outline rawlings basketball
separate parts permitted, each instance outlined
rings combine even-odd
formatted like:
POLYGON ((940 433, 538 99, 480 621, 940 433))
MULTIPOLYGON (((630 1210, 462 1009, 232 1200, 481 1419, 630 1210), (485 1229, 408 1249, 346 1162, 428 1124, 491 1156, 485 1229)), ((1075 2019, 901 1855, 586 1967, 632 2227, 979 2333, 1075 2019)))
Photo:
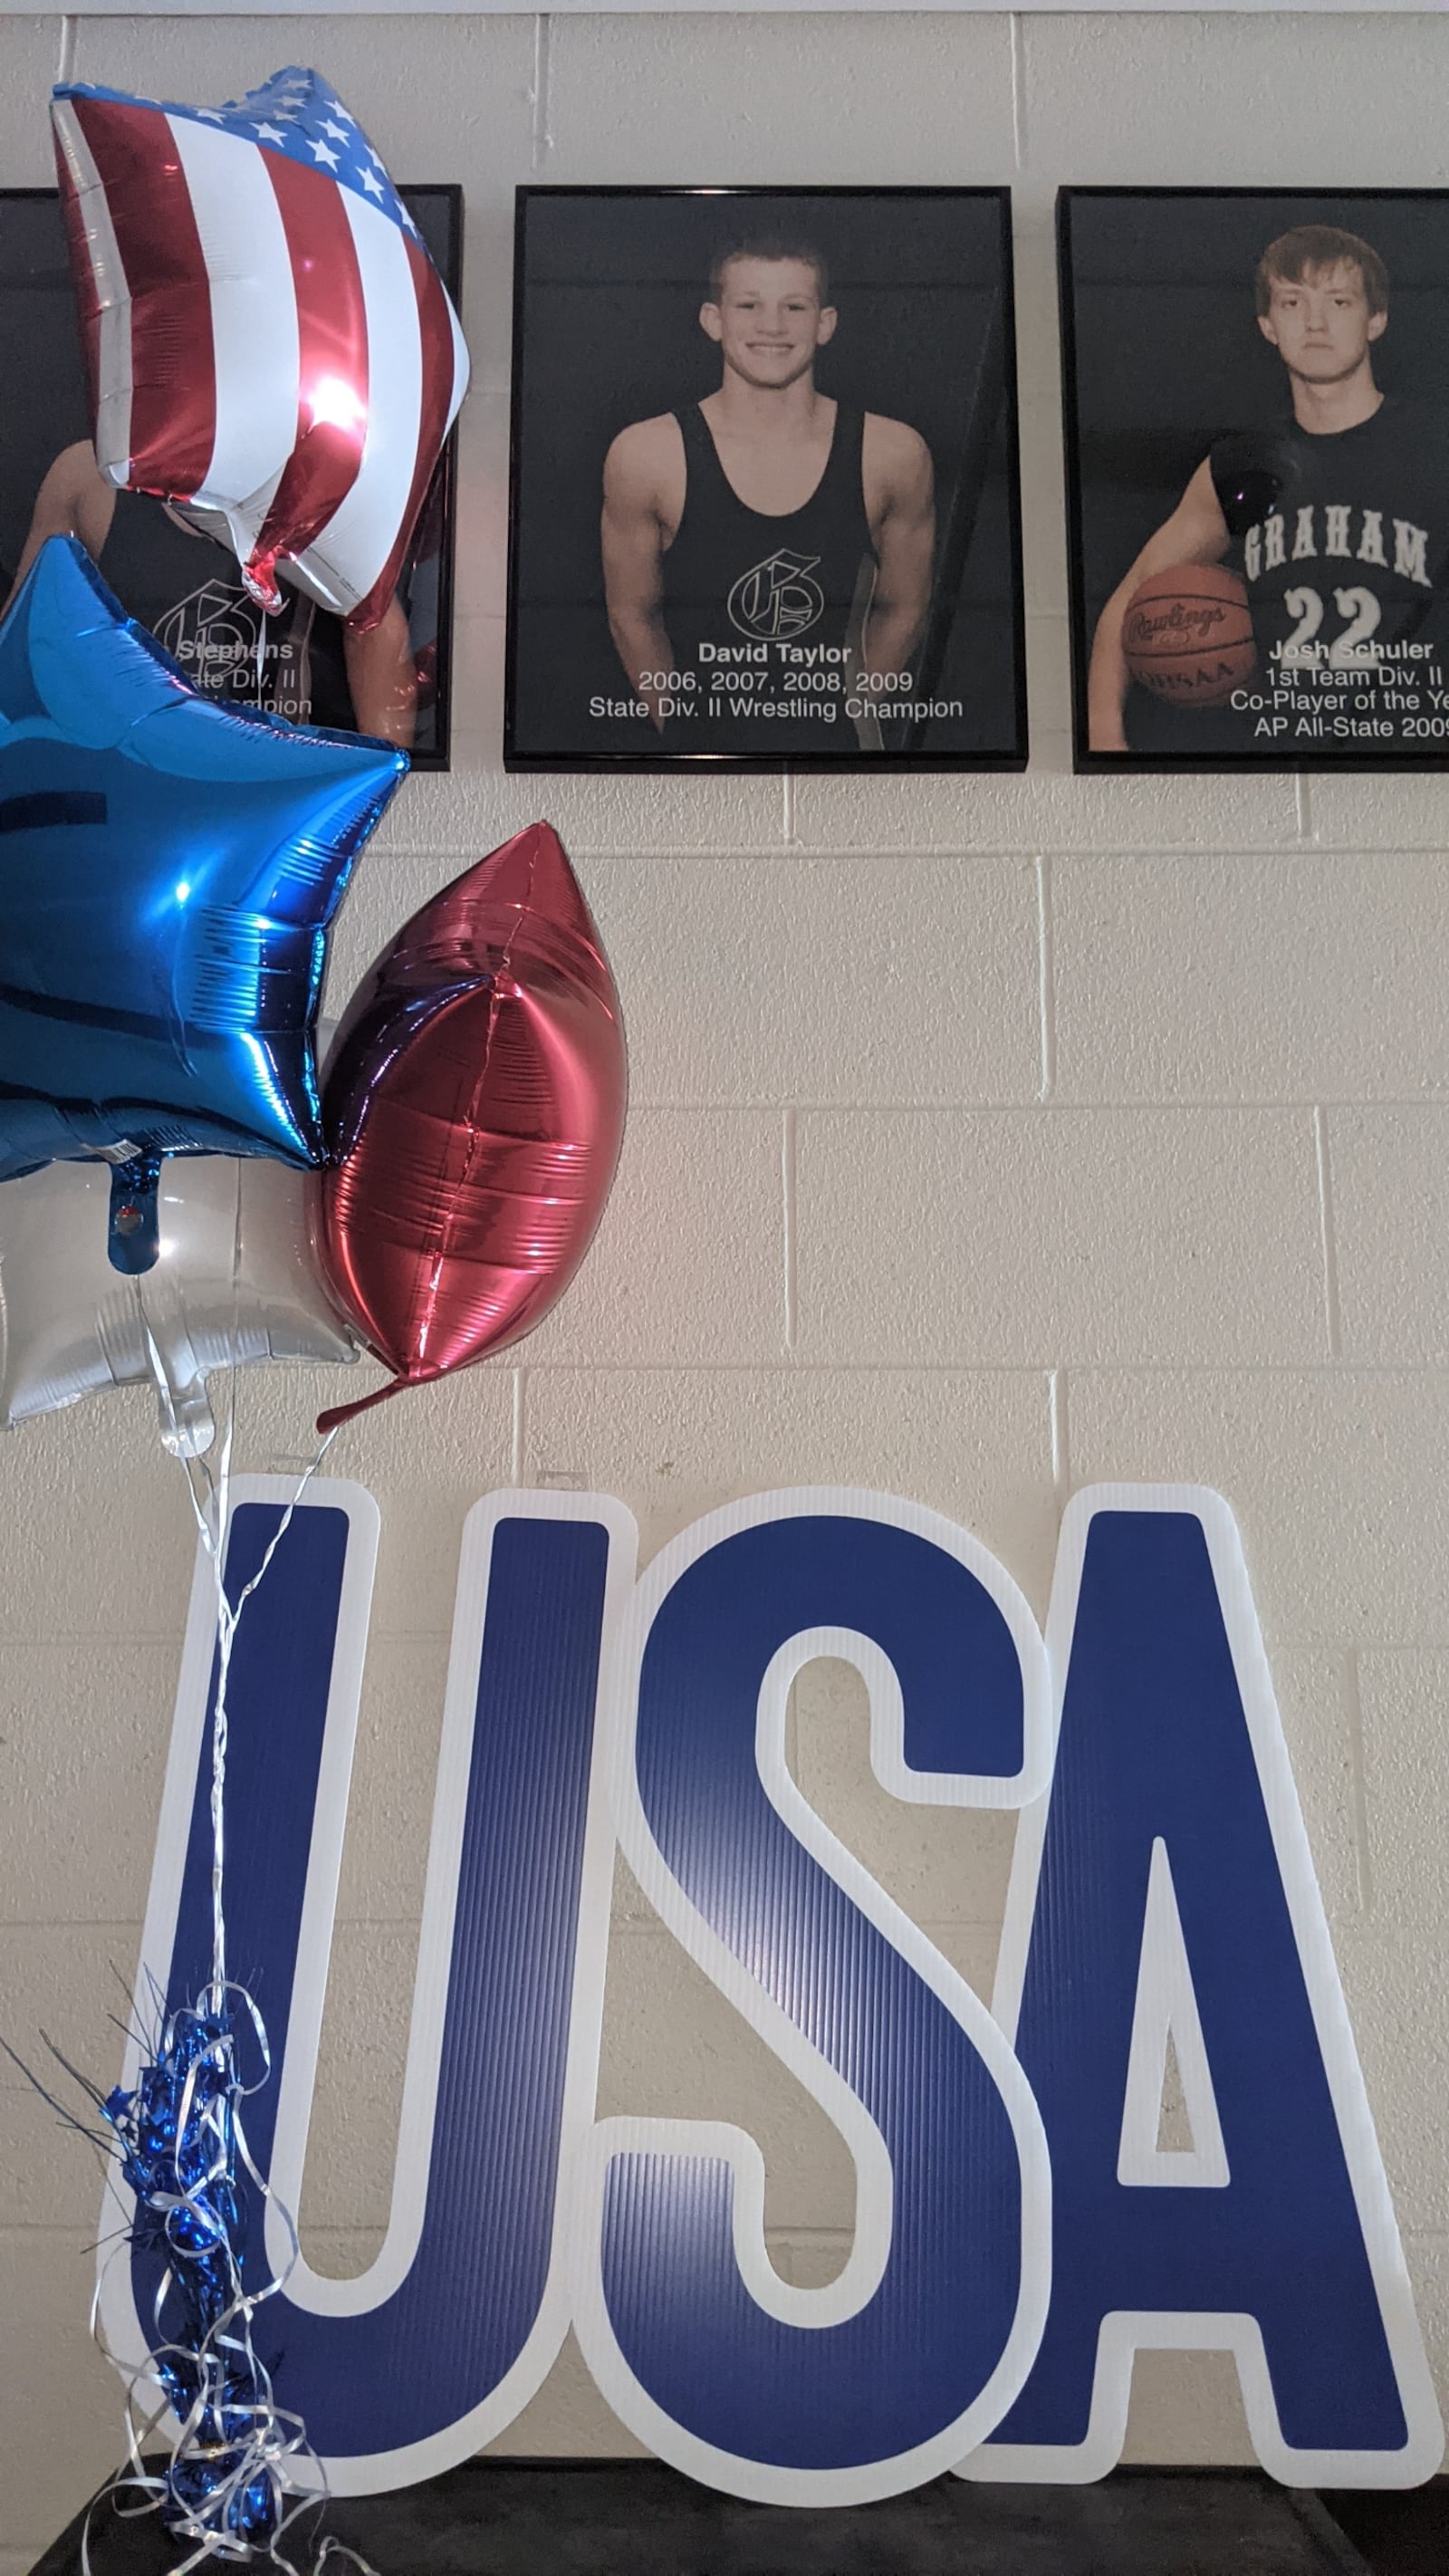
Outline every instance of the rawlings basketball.
POLYGON ((1122 639, 1125 658, 1133 679, 1161 699, 1186 707, 1211 708, 1224 704, 1252 675, 1257 659, 1249 605, 1244 585, 1235 573, 1217 564, 1184 564, 1153 574, 1135 591, 1124 616, 1122 639))

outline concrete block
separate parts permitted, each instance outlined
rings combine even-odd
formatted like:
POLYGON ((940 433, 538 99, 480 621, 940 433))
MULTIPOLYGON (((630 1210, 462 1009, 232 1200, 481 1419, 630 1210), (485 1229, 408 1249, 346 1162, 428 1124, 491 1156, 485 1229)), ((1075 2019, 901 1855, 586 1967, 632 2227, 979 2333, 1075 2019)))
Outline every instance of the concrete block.
POLYGON ((719 863, 689 859, 597 857, 585 866, 590 896, 626 1004, 633 1103, 705 1104, 1035 1099, 1040 1081, 1037 902, 1034 873, 1023 860, 842 860, 781 856, 719 863))
POLYGON ((1044 1366, 1102 1361, 1310 1360, 1327 1355, 1312 1127, 1307 1111, 1048 1111, 802 1115, 797 1134, 799 1354, 812 1360, 1044 1366))
POLYGON ((1367 1652, 1359 1658, 1365 1801, 1372 1916, 1375 1923, 1438 1937, 1449 1931, 1449 1859, 1444 1828, 1442 1766, 1445 1709, 1449 1702, 1449 1656, 1442 1652, 1367 1652))
MULTIPOLYGON (((7 2058, 0 2081, 0 2227, 90 2229, 92 2241, 122 2225, 121 2206, 108 2185, 113 2162, 102 2149, 76 2134, 33 2086, 27 2085, 7 2058)), ((100 2129, 102 2124, 80 2090, 54 2061, 38 2038, 21 2053, 38 2078, 71 2115, 100 2129)), ((120 2070, 114 2065, 107 2069, 107 2080, 120 2070)))
POLYGON ((1163 859, 1063 856, 1052 864, 1052 898, 1057 1096, 1064 1100, 1369 1100, 1449 1091, 1449 1057, 1443 1030, 1441 943, 1449 933, 1449 903, 1438 858, 1385 860, 1278 854, 1163 859))
MULTIPOLYGON (((1018 172, 1013 181, 1013 266, 1016 310, 1018 391, 1025 440, 1029 420, 1046 439, 1061 439, 1061 370, 1057 312, 1057 270, 1052 205, 1054 181, 1035 181, 1029 172, 1018 172)), ((1059 520, 1051 530, 1064 566, 1064 525, 1059 520)), ((1046 551, 1047 533, 1042 528, 1042 552, 1046 551)))
POLYGON ((121 2381, 98 2353, 87 2328, 95 2268, 92 2226, 89 2230, 0 2229, 0 2311, 4 2316, 8 2366, 0 2396, 0 2494, 5 2498, 7 2534, 30 2564, 72 2519, 125 2455, 121 2381))
POLYGON ((1248 2432, 1236 2365, 1230 2353, 1183 2353, 1146 2350, 1135 2357, 1123 2457, 1124 2463, 1160 2466, 1253 2466, 1257 2459, 1248 2432))
MULTIPOLYGON (((507 385, 474 380, 457 425, 454 590, 456 612, 467 617, 505 618, 507 609, 506 577, 509 499, 510 402, 507 385)), ((461 713, 455 684, 452 714, 455 726, 461 713)), ((511 241, 502 249, 505 266, 511 269, 511 241)), ((476 255, 471 235, 465 246, 470 260, 476 255)))
POLYGON ((640 1110, 630 1117, 614 1191, 593 1248, 567 1297, 531 1338, 528 1355, 533 1368, 555 1361, 589 1366, 756 1363, 784 1354, 781 1119, 770 1112, 640 1110))
POLYGON ((1337 1107, 1328 1114, 1328 1135, 1343 1354, 1364 1364, 1449 1361, 1449 1285, 1443 1264, 1449 1213, 1449 1107, 1337 1107))
POLYGON ((800 776, 795 791, 795 833, 803 849, 874 850, 1165 850, 1264 849, 1293 843, 1298 835, 1293 780, 1280 777, 1072 777, 1065 736, 1033 730, 1032 767, 1022 775, 945 774, 928 778, 800 776))
POLYGON ((1437 2385, 1442 2389, 1449 2380, 1449 2237, 1415 2232, 1404 2234, 1404 2252, 1414 2292, 1417 2315, 1437 2385))
POLYGON ((1335 17, 1327 40, 1305 57, 1289 21, 1257 18, 1242 28, 1213 18, 1113 16, 1032 16, 1023 22, 1028 176, 1044 188, 1053 183, 1320 186, 1328 169, 1337 188, 1384 184, 1383 126, 1364 106, 1365 99, 1393 100, 1394 185, 1437 185, 1442 177, 1442 141, 1432 107, 1436 70, 1447 59, 1443 30, 1412 19, 1335 17))
POLYGON ((50 91, 62 73, 61 18, 55 14, 7 19, 5 30, 5 95, 3 128, 6 186, 55 186, 55 172, 49 120, 50 91))
POLYGON ((1361 1919, 1365 1895, 1355 1678, 1348 1657, 1281 1646, 1272 1653, 1272 1680, 1317 1879, 1331 1928, 1361 1919))
MULTIPOLYGON (((486 1365, 407 1398, 429 1409, 406 1433, 406 1449, 374 1470, 362 1444, 353 1468, 377 1495, 382 1521, 372 1636, 378 1645, 390 1639, 433 1641, 451 1635, 463 1526, 473 1502, 510 1484, 512 1371, 486 1365), (430 1485, 430 1400, 458 1388, 459 1413, 471 1377, 480 1396, 474 1441, 454 1456, 441 1440, 437 1486, 430 1485)), ((400 1688, 408 1659, 401 1655, 393 1668, 400 1688)), ((431 1687, 432 1662, 425 1665, 419 1693, 431 1687)), ((374 1686, 370 1675, 363 1696, 374 1686)))
MULTIPOLYGON (((1060 411, 1035 387, 1020 399, 1019 434, 1027 612, 1061 619, 1067 608, 1067 574, 1065 548, 1065 495, 1060 411)), ((1038 702, 1033 694, 1030 705, 1034 731, 1061 730, 1061 720, 1038 714, 1038 702)), ((1039 330, 1044 319, 1033 298, 1031 322, 1039 330)))
MULTIPOLYGON (((0 2032, 17 2057, 75 2119, 94 2126, 92 2105, 45 2045, 51 2040, 82 2078, 105 2094, 121 2076, 125 2025, 132 2017, 140 1939, 139 1926, 0 1927, 0 2032)), ((94 2242, 104 2189, 104 2173, 88 2143, 62 2124, 11 2058, 0 2058, 0 2226, 88 2228, 94 2242)))
POLYGON ((1332 1647, 1449 1643, 1449 1530, 1424 1498, 1437 1493, 1449 1422, 1449 1381, 1430 1373, 1349 1371, 1233 1371, 1191 1368, 1180 1372, 1072 1372, 1066 1394, 1070 1486, 1115 1479, 1201 1482, 1222 1492, 1236 1513, 1270 1656, 1284 1643, 1332 1647))
POLYGON ((1441 768, 1422 772, 1359 775, 1318 773, 1306 783, 1311 840, 1315 846, 1352 852, 1424 850, 1442 852, 1444 838, 1441 768))
POLYGON ((1048 1391, 1040 1374, 810 1370, 736 1371, 531 1371, 526 1398, 525 1482, 609 1491, 624 1500, 639 1521, 643 1561, 693 1519, 741 1495, 810 1483, 853 1484, 927 1503, 967 1525, 1000 1557, 1043 1615, 1054 1555, 1058 1512, 1052 1484, 1048 1391))
POLYGON ((1445 2032, 1442 1999, 1449 1948, 1418 1927, 1340 1932, 1335 1944, 1348 2010, 1397 2218, 1404 2230, 1444 2233, 1449 2226, 1449 2148, 1439 2110, 1449 2072, 1449 2035, 1445 2032))
POLYGON ((548 120, 552 145, 542 177, 566 182, 637 182, 643 169, 665 181, 809 185, 1003 183, 1011 177, 1013 158, 1011 58, 1006 20, 898 16, 866 29, 846 20, 832 22, 828 42, 805 21, 774 18, 745 31, 728 18, 691 15, 662 19, 565 16, 552 22, 548 120), (658 121, 651 147, 640 150, 651 122, 658 121))
POLYGON ((6 1503, 5 1580, 0 1596, 0 1633, 13 1638, 91 1637, 111 1640, 180 1635, 188 1597, 196 1527, 182 1471, 160 1447, 154 1394, 139 1385, 115 1390, 8 1434, 4 1454, 6 1503))
POLYGON ((0 1645, 0 1813, 7 1819, 6 1864, 0 1883, 0 1918, 13 1922, 130 1922, 142 1919, 150 1876, 154 1815, 159 1802, 176 1684, 177 1650, 170 1641, 135 1640, 120 1649, 94 1640, 2 1641, 0 1645))
MULTIPOLYGON (((1040 770, 1045 759, 1056 769, 1060 745, 1062 767, 1070 766, 1071 698, 1070 628, 1067 616, 1059 607, 1028 612, 1025 624, 1028 700, 1034 767, 1040 770)), ((1040 587, 1048 591, 1057 568, 1053 557, 1040 587)))

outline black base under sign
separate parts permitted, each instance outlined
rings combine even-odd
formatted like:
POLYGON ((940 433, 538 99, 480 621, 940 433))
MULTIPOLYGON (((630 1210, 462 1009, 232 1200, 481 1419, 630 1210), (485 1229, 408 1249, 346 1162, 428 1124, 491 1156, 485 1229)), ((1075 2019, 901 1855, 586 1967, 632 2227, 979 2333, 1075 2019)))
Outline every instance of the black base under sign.
MULTIPOLYGON (((657 2462, 471 2463, 420 2487, 330 2505, 321 2527, 367 2555, 380 2576, 782 2576, 1027 2576, 1424 2576, 1449 2564, 1449 2480, 1412 2493, 1378 2496, 1365 2557, 1316 2495, 1279 2487, 1253 2472, 1127 2470, 1085 2486, 976 2485, 947 2476, 901 2497, 845 2510, 792 2509, 747 2503, 712 2492, 657 2462)), ((90 2529, 92 2576, 167 2576, 178 2556, 154 2522, 123 2521, 104 2503, 90 2529)), ((80 2520, 37 2563, 33 2576, 80 2576, 80 2520)), ((289 2555, 310 2565, 299 2526, 289 2555)))

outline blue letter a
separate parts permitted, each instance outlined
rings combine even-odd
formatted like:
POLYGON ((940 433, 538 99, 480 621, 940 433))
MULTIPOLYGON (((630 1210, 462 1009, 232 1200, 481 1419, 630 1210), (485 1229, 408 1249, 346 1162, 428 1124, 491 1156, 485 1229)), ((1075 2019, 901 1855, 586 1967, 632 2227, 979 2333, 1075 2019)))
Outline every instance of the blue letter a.
POLYGON ((1047 1645, 1061 1712, 1054 1785, 1022 1822, 995 2003, 1042 2109, 1053 2165, 1051 2309, 1035 2366, 995 2437, 963 2465, 971 2478, 1072 2481, 1105 2474, 1121 2454, 1134 2350, 1144 2346, 1232 2349, 1259 2459, 1287 2483, 1411 2484, 1433 2473, 1443 2436, 1233 1521, 1221 1498, 1194 1489, 1108 1488, 1077 1496, 1065 1520, 1047 1645), (1144 2131, 1143 2066, 1152 2059, 1160 2075, 1170 2025, 1194 2122, 1194 2151, 1162 2152, 1144 2131))

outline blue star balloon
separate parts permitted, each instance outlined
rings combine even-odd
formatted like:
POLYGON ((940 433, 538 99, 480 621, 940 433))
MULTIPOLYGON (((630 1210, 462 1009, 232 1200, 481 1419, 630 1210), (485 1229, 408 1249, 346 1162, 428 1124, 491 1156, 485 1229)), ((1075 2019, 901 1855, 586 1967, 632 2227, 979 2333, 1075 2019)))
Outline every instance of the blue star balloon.
POLYGON ((77 542, 57 536, 44 546, 0 627, 0 1181, 55 1159, 134 1157, 141 1179, 162 1152, 262 1153, 304 1166, 322 1160, 314 1037, 329 928, 357 858, 408 764, 402 752, 362 737, 301 729, 198 693, 152 637, 126 616, 77 542))

